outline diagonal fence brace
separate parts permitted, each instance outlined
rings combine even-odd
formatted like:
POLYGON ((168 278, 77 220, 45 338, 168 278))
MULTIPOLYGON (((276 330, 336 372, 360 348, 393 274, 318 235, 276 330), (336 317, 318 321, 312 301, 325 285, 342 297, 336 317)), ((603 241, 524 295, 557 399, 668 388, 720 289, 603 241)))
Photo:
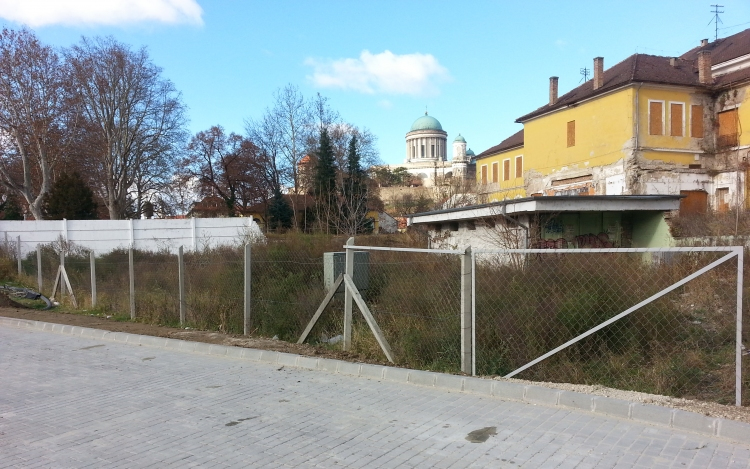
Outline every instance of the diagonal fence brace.
POLYGON ((566 348, 613 323, 674 290, 721 264, 738 255, 738 252, 732 252, 726 255, 677 282, 604 322, 585 332, 550 351, 521 367, 504 376, 504 378, 510 378, 566 348))

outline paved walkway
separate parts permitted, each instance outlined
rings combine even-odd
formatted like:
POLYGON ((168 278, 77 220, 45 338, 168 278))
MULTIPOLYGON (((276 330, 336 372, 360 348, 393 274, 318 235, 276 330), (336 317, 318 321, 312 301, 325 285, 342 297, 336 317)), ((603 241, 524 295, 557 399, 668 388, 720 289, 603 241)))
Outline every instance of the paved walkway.
POLYGON ((534 405, 436 389, 260 363, 0 326, 0 468, 14 467, 33 468, 247 467, 488 468, 573 468, 614 467, 741 468, 750 466, 750 448, 727 440, 578 411, 534 405))

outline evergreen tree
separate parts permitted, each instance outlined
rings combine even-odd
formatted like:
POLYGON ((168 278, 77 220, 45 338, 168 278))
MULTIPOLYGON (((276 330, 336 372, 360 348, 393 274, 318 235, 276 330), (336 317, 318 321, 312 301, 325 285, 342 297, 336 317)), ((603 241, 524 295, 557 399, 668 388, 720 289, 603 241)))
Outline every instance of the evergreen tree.
POLYGON ((17 201, 15 197, 9 196, 0 206, 0 219, 5 220, 23 220, 24 218, 22 210, 17 201))
POLYGON ((367 210, 367 183, 365 173, 361 166, 361 158, 357 146, 357 140, 356 136, 352 136, 348 148, 346 163, 347 167, 347 172, 345 180, 342 186, 342 202, 341 219, 340 221, 342 230, 352 235, 366 231, 372 231, 372 220, 366 218, 367 210))
POLYGON ((315 169, 314 186, 314 193, 318 199, 330 203, 336 188, 336 174, 335 159, 331 142, 327 129, 323 128, 320 133, 319 144, 317 155, 317 164, 315 169))
POLYGON ((43 209, 46 219, 64 219, 76 220, 97 219, 97 204, 94 199, 93 192, 86 184, 78 173, 76 172, 70 174, 64 173, 54 182, 45 198, 43 209))
POLYGON ((330 229, 336 229, 338 215, 337 198, 336 172, 335 159, 333 148, 327 129, 323 128, 320 133, 319 144, 317 154, 317 163, 315 168, 313 186, 313 193, 316 199, 316 218, 327 233, 330 229))
POLYGON ((273 230, 291 228, 293 221, 294 213, 292 208, 281 193, 280 189, 277 186, 274 190, 273 198, 270 200, 268 209, 269 221, 268 219, 269 228, 273 230))

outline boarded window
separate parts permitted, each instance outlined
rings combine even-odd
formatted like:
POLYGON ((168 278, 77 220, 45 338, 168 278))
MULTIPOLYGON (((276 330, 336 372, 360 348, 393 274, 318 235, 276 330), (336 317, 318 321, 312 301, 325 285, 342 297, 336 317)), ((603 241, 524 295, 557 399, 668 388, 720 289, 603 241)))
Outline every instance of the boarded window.
POLYGON ((496 184, 499 180, 499 174, 498 176, 499 168, 499 164, 497 163, 493 163, 492 166, 492 182, 496 184))
POLYGON ((487 185, 487 165, 482 165, 481 168, 481 184, 487 185))
POLYGON ((691 105, 691 137, 696 138, 704 138, 703 113, 703 105, 691 105))
POLYGON ((575 146, 575 121, 571 121, 567 122, 567 147, 570 147, 575 146))
POLYGON ((683 136, 683 104, 679 103, 670 103, 670 136, 683 136))
POLYGON ((510 179, 510 161, 511 160, 507 159, 503 161, 503 180, 506 181, 510 179))
POLYGON ((708 194, 704 191, 680 191, 680 195, 686 196, 680 200, 680 213, 684 214, 693 213, 705 213, 708 205, 708 194))
POLYGON ((718 113, 718 119, 719 127, 718 132, 717 145, 721 148, 736 146, 738 144, 737 125, 737 109, 732 109, 732 110, 718 113))
POLYGON ((649 135, 663 135, 663 102, 651 101, 653 102, 649 102, 649 135))
POLYGON ((719 212, 724 213, 729 211, 729 188, 720 188, 716 190, 716 210, 719 212))
POLYGON ((517 156, 515 162, 516 162, 515 169, 515 177, 520 179, 523 175, 523 157, 521 156, 517 156))

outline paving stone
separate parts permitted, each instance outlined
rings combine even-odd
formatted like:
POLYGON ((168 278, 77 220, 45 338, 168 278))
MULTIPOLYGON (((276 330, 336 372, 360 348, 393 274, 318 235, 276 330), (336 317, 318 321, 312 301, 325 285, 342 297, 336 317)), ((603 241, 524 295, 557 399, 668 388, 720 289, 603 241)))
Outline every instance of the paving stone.
MULTIPOLYGON (((723 438, 627 419, 629 404, 624 401, 594 398, 595 412, 584 411, 586 395, 561 392, 558 406, 536 405, 494 397, 490 393, 519 396, 518 387, 493 387, 504 382, 288 355, 318 369, 279 366, 288 359, 275 352, 228 348, 226 356, 196 354, 174 349, 165 338, 164 348, 142 347, 128 343, 97 339, 48 332, 22 325, 11 327, 0 320, 0 375, 3 379, 0 406, 0 467, 184 467, 225 468, 266 467, 335 468, 339 467, 386 468, 552 467, 565 468, 622 467, 746 467, 750 458, 750 441, 738 442, 747 426, 721 421, 718 432, 723 438), (435 382, 435 386, 416 386, 405 382, 406 377, 418 384, 435 382), (361 367, 366 375, 384 379, 358 379, 361 367), (469 392, 457 392, 465 379, 469 392)), ((673 423, 705 431, 706 422, 678 412, 674 414, 673 423)), ((526 396, 539 401, 557 400, 558 396, 528 388, 526 396)), ((644 406, 636 414, 640 417, 654 406, 644 406)))

